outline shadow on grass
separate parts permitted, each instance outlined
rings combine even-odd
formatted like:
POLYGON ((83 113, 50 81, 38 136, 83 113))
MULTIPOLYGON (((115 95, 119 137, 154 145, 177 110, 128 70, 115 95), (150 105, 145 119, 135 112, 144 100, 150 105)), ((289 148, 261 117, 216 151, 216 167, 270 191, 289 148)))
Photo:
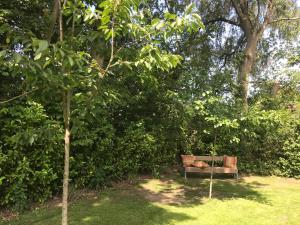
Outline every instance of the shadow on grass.
POLYGON ((72 206, 71 218, 73 218, 75 222, 70 224, 79 224, 84 225, 91 224, 116 225, 120 224, 143 225, 159 225, 168 224, 172 221, 182 221, 192 219, 194 218, 183 213, 177 213, 169 211, 141 198, 137 196, 134 190, 123 190, 125 191, 116 190, 114 191, 110 191, 106 193, 100 198, 102 200, 95 201, 86 206, 87 210, 82 204, 77 204, 72 206))
MULTIPOLYGON (((209 181, 208 176, 202 175, 192 174, 186 180, 182 177, 176 176, 168 177, 160 179, 160 190, 155 190, 147 187, 147 180, 143 181, 139 186, 139 188, 145 198, 151 201, 163 203, 164 204, 177 205, 181 207, 189 207, 198 204, 203 204, 208 201, 209 189, 209 181)), ((254 201, 262 204, 271 205, 271 203, 265 195, 257 189, 266 185, 257 181, 251 182, 247 182, 242 178, 237 181, 231 177, 217 175, 213 180, 213 189, 212 194, 213 199, 223 200, 244 199, 254 201)))
MULTIPOLYGON (((136 225, 162 225, 169 224, 173 221, 178 221, 193 220, 194 218, 184 213, 172 212, 153 203, 145 200, 136 194, 135 189, 129 190, 109 190, 102 193, 98 199, 91 199, 79 200, 70 205, 69 212, 69 225, 121 225, 125 224, 136 225)), ((52 207, 48 209, 42 209, 26 213, 22 215, 17 219, 2 224, 0 219, 0 224, 11 225, 55 225, 61 223, 61 207, 52 207)))
MULTIPOLYGON (((137 225, 158 225, 171 224, 175 221, 183 221, 188 222, 198 219, 182 212, 185 211, 175 212, 171 209, 160 204, 165 204, 182 207, 192 207, 200 204, 204 204, 208 203, 209 180, 207 176, 192 175, 186 180, 182 177, 174 174, 158 179, 144 179, 136 186, 129 185, 122 189, 112 189, 102 192, 91 199, 86 199, 78 200, 71 204, 69 216, 70 220, 70 225, 120 225, 124 224, 137 225)), ((236 199, 243 199, 257 202, 263 204, 271 205, 269 200, 260 190, 265 184, 255 181, 244 180, 242 177, 238 182, 230 177, 226 179, 222 176, 217 176, 213 182, 213 199, 224 201, 228 201, 236 199)), ((60 224, 61 214, 61 208, 57 207, 51 207, 48 209, 42 209, 35 211, 26 213, 15 220, 5 223, 0 224, 21 225, 25 224, 40 225, 51 225, 60 224)))

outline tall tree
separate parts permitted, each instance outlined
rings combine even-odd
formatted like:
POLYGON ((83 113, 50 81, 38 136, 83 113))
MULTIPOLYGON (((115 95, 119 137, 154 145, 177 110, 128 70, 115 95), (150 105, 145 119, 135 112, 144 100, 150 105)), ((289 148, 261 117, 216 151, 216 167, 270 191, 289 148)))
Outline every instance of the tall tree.
POLYGON ((207 5, 209 8, 205 11, 206 19, 205 24, 209 25, 210 24, 218 23, 224 26, 222 31, 224 35, 221 37, 225 40, 228 35, 228 27, 231 26, 236 27, 232 33, 234 35, 239 34, 240 38, 236 40, 236 49, 243 45, 242 56, 240 60, 238 72, 239 96, 242 101, 243 112, 248 110, 248 104, 249 78, 257 57, 258 45, 262 39, 268 38, 273 33, 277 31, 282 31, 287 32, 287 28, 297 30, 297 25, 299 25, 300 19, 297 15, 297 9, 296 2, 292 0, 260 0, 255 1, 249 0, 232 0, 230 1, 218 1, 210 6, 207 1, 202 1, 200 5, 207 5))

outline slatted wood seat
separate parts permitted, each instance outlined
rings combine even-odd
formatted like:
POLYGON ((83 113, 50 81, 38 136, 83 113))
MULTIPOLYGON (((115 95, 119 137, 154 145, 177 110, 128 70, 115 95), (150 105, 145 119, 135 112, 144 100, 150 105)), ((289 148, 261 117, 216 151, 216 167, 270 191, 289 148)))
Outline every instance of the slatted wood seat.
MULTIPOLYGON (((238 180, 238 170, 236 165, 233 167, 219 167, 217 166, 213 168, 213 173, 218 174, 233 174, 238 180)), ((197 173, 210 174, 211 172, 212 167, 208 167, 202 168, 191 166, 186 166, 184 165, 185 180, 187 177, 187 173, 197 173)), ((211 156, 194 156, 194 160, 197 161, 213 161, 213 157, 211 156)), ((215 156, 214 159, 215 162, 223 162, 224 158, 224 156, 215 156)))

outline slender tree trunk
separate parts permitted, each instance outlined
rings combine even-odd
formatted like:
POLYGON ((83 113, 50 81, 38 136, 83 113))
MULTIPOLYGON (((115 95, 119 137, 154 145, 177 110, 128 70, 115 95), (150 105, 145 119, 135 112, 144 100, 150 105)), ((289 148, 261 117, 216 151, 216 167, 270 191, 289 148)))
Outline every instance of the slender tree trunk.
POLYGON ((216 137, 216 132, 215 130, 214 140, 212 154, 212 163, 210 177, 210 182, 209 195, 209 199, 213 198, 212 197, 212 193, 213 179, 214 166, 215 160, 215 153, 216 137))
POLYGON ((248 111, 248 99, 249 81, 249 77, 252 69, 255 62, 257 48, 258 38, 256 34, 252 34, 251 36, 247 38, 247 43, 246 47, 244 51, 244 57, 240 67, 238 80, 239 79, 240 90, 239 92, 242 102, 243 111, 246 112, 248 111))
POLYGON ((62 225, 67 225, 68 223, 68 196, 69 176, 69 165, 70 145, 70 137, 71 133, 70 128, 70 110, 71 98, 71 94, 70 90, 66 90, 64 94, 63 106, 64 110, 64 116, 65 134, 64 138, 65 144, 65 148, 64 169, 63 184, 63 188, 62 209, 62 225))
POLYGON ((56 24, 60 8, 59 7, 59 1, 61 0, 53 0, 53 8, 51 18, 51 22, 49 28, 48 34, 47 35, 47 39, 50 44, 51 40, 53 33, 54 28, 56 24))
MULTIPOLYGON (((71 112, 70 114, 71 102, 71 90, 68 89, 64 91, 63 96, 63 109, 64 125, 65 129, 64 142, 64 154, 65 152, 64 161, 64 165, 63 186, 62 207, 62 225, 68 225, 68 202, 69 172, 69 168, 70 146, 70 134, 71 136, 70 126, 71 112)), ((61 2, 62 1, 58 0, 59 10, 59 26, 60 40, 62 43, 63 39, 63 26, 62 9, 61 2)), ((67 0, 64 0, 64 5, 66 1, 67 0)))
POLYGON ((209 199, 213 198, 212 197, 212 191, 213 181, 213 177, 214 163, 214 157, 215 157, 213 152, 212 159, 212 164, 210 176, 210 182, 209 195, 209 199))

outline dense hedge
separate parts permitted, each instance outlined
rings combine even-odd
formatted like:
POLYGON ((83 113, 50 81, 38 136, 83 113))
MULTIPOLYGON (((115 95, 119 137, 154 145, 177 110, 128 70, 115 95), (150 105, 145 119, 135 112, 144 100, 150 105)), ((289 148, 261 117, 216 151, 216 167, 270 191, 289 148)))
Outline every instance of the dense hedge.
MULTIPOLYGON (((99 99, 88 106, 79 107, 73 111, 71 165, 70 175, 72 184, 75 188, 88 187, 94 188, 108 184, 111 180, 121 180, 129 177, 133 177, 140 173, 150 173, 157 174, 161 166, 172 164, 179 161, 179 155, 183 153, 209 154, 209 149, 215 136, 207 131, 211 128, 206 114, 199 112, 199 107, 188 107, 182 111, 184 105, 176 104, 170 108, 168 104, 162 105, 154 110, 157 116, 134 115, 129 111, 134 104, 129 107, 115 103, 111 106, 103 107, 103 99, 99 99), (123 112, 122 120, 116 120, 116 112, 123 112)), ((4 107, 0 111, 0 202, 2 207, 7 206, 13 207, 18 210, 26 208, 29 202, 36 201, 42 202, 61 190, 63 167, 63 130, 62 123, 48 115, 42 105, 33 101, 4 107)), ((253 107, 246 116, 240 117, 236 121, 236 125, 232 127, 219 127, 216 142, 218 154, 230 154, 239 156, 239 168, 241 172, 261 174, 272 174, 300 178, 300 122, 294 114, 286 110, 263 110, 258 107, 253 107)), ((200 110, 209 109, 208 103, 202 102, 204 106, 200 110)), ((221 106, 226 111, 226 106, 221 106)), ((222 104, 218 102, 212 104, 222 104)), ((213 109, 219 106, 215 105, 213 109)))
MULTIPOLYGON (((74 118, 72 128, 72 143, 70 163, 70 171, 71 185, 76 188, 89 187, 93 188, 109 184, 113 180, 122 180, 129 176, 133 177, 140 173, 152 173, 156 174, 161 166, 174 161, 178 149, 174 149, 174 140, 165 136, 166 131, 161 126, 151 127, 144 120, 137 118, 121 128, 119 123, 115 124, 109 112, 100 107, 83 107, 79 112, 75 110, 73 114, 74 118)), ((7 206, 12 207, 17 210, 21 210, 29 206, 31 202, 41 202, 62 190, 63 158, 64 154, 63 147, 63 127, 61 123, 48 116, 42 105, 34 102, 27 102, 0 108, 0 115, 0 203, 2 207, 7 206)))
POLYGON ((24 209, 30 201, 37 201, 41 202, 52 196, 52 194, 59 190, 61 182, 63 153, 62 137, 62 130, 60 125, 56 122, 50 119, 45 113, 43 107, 39 104, 33 102, 29 102, 25 104, 22 104, 0 109, 0 178, 0 205, 10 205, 17 209, 24 209))
POLYGON ((240 149, 239 154, 241 161, 240 169, 245 172, 265 175, 269 175, 273 174, 278 175, 282 175, 290 177, 299 177, 300 167, 296 168, 292 165, 299 161, 299 155, 296 154, 297 150, 296 142, 300 132, 299 128, 300 126, 299 120, 293 114, 286 110, 263 110, 253 109, 248 115, 245 120, 241 122, 241 127, 245 129, 243 131, 244 142, 240 142, 240 149), (293 173, 289 168, 294 167, 293 173), (294 146, 289 144, 294 142, 294 146))

